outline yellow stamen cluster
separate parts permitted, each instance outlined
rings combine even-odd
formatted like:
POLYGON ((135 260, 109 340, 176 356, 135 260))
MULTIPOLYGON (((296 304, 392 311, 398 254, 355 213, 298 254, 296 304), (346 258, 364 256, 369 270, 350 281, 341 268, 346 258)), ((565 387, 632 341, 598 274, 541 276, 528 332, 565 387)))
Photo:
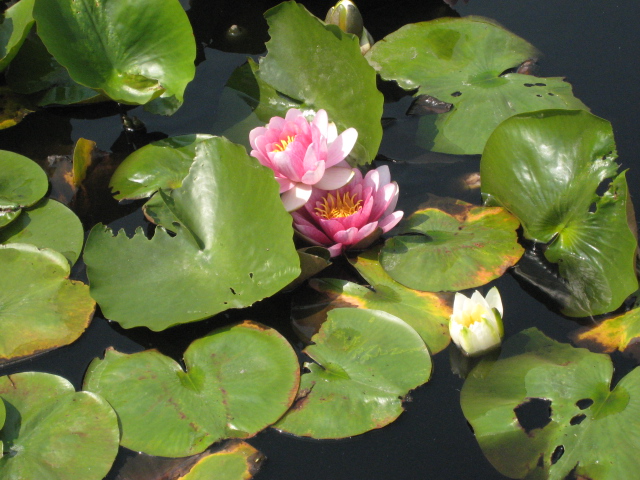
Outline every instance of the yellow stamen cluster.
POLYGON ((316 213, 321 217, 326 219, 341 218, 347 217, 359 211, 362 207, 362 200, 360 199, 356 200, 356 194, 351 194, 347 192, 343 194, 337 193, 335 196, 330 193, 319 202, 315 209, 316 213))
POLYGON ((273 152, 283 152, 289 144, 293 142, 295 138, 295 135, 291 136, 287 136, 287 139, 282 139, 279 144, 274 143, 273 146, 273 152))
POLYGON ((457 321, 465 327, 470 327, 474 323, 482 320, 482 314, 486 313, 486 309, 480 304, 476 304, 467 310, 465 310, 457 320, 457 321))

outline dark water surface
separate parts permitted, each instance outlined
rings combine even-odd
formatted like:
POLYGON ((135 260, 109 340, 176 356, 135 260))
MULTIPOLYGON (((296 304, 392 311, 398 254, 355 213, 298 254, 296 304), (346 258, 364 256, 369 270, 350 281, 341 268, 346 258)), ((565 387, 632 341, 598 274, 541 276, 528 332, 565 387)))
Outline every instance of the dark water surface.
MULTIPOLYGON (((356 437, 337 441, 317 441, 294 438, 268 429, 249 441, 269 458, 256 478, 263 480, 415 480, 502 479, 482 454, 458 406, 462 380, 451 373, 448 350, 435 356, 432 381, 413 392, 404 412, 391 426, 356 437)), ((612 122, 617 143, 620 164, 630 170, 627 177, 631 193, 640 196, 640 134, 640 91, 637 62, 640 57, 640 6, 637 0, 586 0, 567 2, 555 0, 472 0, 465 6, 460 0, 457 10, 461 15, 480 15, 493 18, 543 51, 538 72, 539 76, 565 76, 574 88, 574 93, 598 115, 612 122)), ((133 142, 137 147, 155 138, 193 133, 222 133, 217 126, 228 122, 233 113, 219 109, 220 93, 233 69, 245 61, 248 53, 258 54, 265 36, 261 15, 272 3, 266 1, 236 2, 193 0, 190 12, 198 40, 218 48, 204 48, 195 81, 187 88, 185 105, 172 117, 153 116, 136 107, 128 113, 142 119, 151 135, 124 135, 117 108, 107 117, 86 119, 57 110, 30 115, 23 123, 0 134, 0 148, 22 153, 38 161, 53 153, 68 153, 71 146, 80 136, 96 141, 100 149, 125 154, 133 142), (245 26, 256 35, 244 43, 231 42, 220 33, 233 24, 245 26)), ((155 334, 143 329, 124 331, 102 319, 99 311, 88 331, 72 345, 0 370, 0 374, 34 370, 61 374, 79 388, 88 363, 110 346, 129 353, 154 346, 178 359, 189 342, 229 320, 249 318, 275 326, 298 345, 288 326, 290 296, 285 295, 240 312, 229 312, 203 322, 155 334)), ((400 207, 408 214, 431 193, 480 203, 479 192, 464 189, 458 180, 461 175, 478 170, 479 157, 458 157, 427 153, 407 144, 408 133, 416 126, 403 119, 387 130, 380 153, 399 161, 391 166, 401 189, 400 207)), ((511 275, 507 275, 495 282, 503 295, 506 336, 534 325, 558 340, 567 341, 566 335, 578 325, 551 312, 541 303, 523 291, 511 275)), ((439 0, 406 2, 360 0, 365 23, 376 39, 406 23, 453 11, 443 6, 439 0)), ((85 221, 110 221, 129 212, 123 209, 86 217, 85 221)), ((303 3, 319 16, 331 6, 334 1, 303 3)), ((143 221, 138 212, 114 225, 130 227, 143 221)), ((618 376, 633 366, 632 362, 617 356, 618 376)), ((397 108, 390 104, 387 114, 406 109, 402 101, 397 108)), ((116 467, 109 478, 116 478, 116 467)))

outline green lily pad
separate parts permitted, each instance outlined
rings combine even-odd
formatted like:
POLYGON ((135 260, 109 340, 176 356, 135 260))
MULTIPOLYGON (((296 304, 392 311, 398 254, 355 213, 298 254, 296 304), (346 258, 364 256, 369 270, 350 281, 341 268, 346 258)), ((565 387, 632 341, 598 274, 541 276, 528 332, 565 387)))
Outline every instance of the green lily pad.
POLYGON ((519 115, 509 119, 499 126, 489 140, 481 161, 482 191, 488 204, 504 206, 521 221, 524 236, 538 243, 547 244, 544 254, 549 261, 558 264, 559 271, 572 295, 563 306, 562 313, 571 316, 597 315, 615 310, 638 286, 635 271, 636 239, 629 226, 627 210, 631 206, 624 172, 615 176, 618 166, 614 161, 617 156, 610 123, 583 111, 550 110, 519 115), (606 187, 606 179, 611 179, 606 191, 599 196, 599 191, 606 187))
POLYGON ((278 420, 291 404, 298 390, 299 378, 299 367, 296 354, 286 340, 276 330, 249 321, 219 329, 191 344, 184 354, 185 370, 174 360, 153 350, 128 355, 107 349, 104 360, 97 359, 90 364, 84 381, 86 389, 103 395, 117 412, 122 428, 122 446, 157 456, 178 457, 191 455, 201 452, 214 442, 227 438, 248 438, 278 420))
POLYGON ((46 194, 48 187, 48 180, 46 174, 39 165, 26 157, 9 151, 0 151, 0 227, 5 226, 17 218, 23 208, 33 205, 46 194))
POLYGON ((7 408, 6 422, 0 433, 0 438, 7 453, 0 458, 0 480, 31 479, 100 480, 109 472, 118 450, 119 436, 118 420, 114 411, 104 399, 90 392, 76 392, 70 382, 59 376, 37 372, 24 372, 0 378, 0 400, 7 408))
POLYGON ((300 260, 301 274, 292 283, 287 286, 288 290, 294 289, 303 283, 308 279, 312 277, 332 264, 329 250, 323 247, 317 246, 313 246, 309 247, 305 247, 297 250, 300 260))
POLYGON ((181 103, 186 85, 193 79, 195 72, 194 60, 196 51, 193 33, 185 11, 177 0, 124 0, 113 3, 106 0, 97 0, 90 2, 70 2, 66 0, 38 0, 32 11, 37 23, 38 34, 47 48, 59 63, 65 67, 75 82, 104 93, 110 98, 121 103, 144 104, 161 95, 174 96, 181 103))
POLYGON ((412 289, 435 292, 440 291, 455 291, 481 286, 499 277, 519 260, 524 251, 517 241, 516 230, 520 223, 506 209, 475 206, 458 200, 446 212, 437 208, 427 208, 417 211, 408 218, 401 228, 400 235, 387 240, 380 254, 380 262, 387 273, 396 281, 412 289))
POLYGON ((210 141, 213 137, 209 135, 201 134, 174 137, 151 143, 135 151, 124 160, 115 171, 110 182, 110 187, 115 194, 114 197, 118 200, 147 198, 160 189, 178 189, 187 175, 196 155, 196 148, 203 142, 210 141))
POLYGON ((334 122, 340 132, 350 127, 357 128, 358 140, 348 159, 355 164, 369 164, 377 153, 382 137, 381 119, 383 106, 383 97, 376 87, 376 74, 360 53, 359 41, 355 35, 345 33, 334 25, 326 25, 307 11, 303 6, 289 0, 269 10, 265 14, 269 27, 270 40, 267 44, 268 55, 260 60, 258 76, 279 92, 301 103, 300 109, 326 110, 330 121, 334 122))
POLYGON ((166 194, 161 191, 167 206, 181 222, 174 225, 175 237, 159 226, 152 239, 146 238, 140 227, 132 239, 121 233, 114 237, 111 231, 101 224, 93 228, 87 241, 84 256, 92 294, 99 304, 105 316, 127 328, 142 326, 158 331, 174 325, 203 319, 230 308, 242 308, 277 292, 297 277, 300 272, 298 255, 293 244, 291 218, 283 208, 272 172, 247 155, 244 148, 218 136, 196 144, 194 162, 181 187, 166 194))
POLYGON ((566 478, 584 478, 611 480, 635 477, 640 467, 640 459, 637 454, 640 447, 640 368, 635 368, 610 390, 613 368, 609 355, 597 354, 549 339, 536 329, 529 329, 510 338, 504 345, 499 360, 483 360, 467 378, 461 393, 461 404, 465 416, 472 426, 481 448, 494 467, 510 478, 562 480, 566 478))
POLYGON ((78 217, 68 208, 56 201, 45 198, 32 207, 23 211, 17 219, 6 227, 0 230, 0 244, 22 243, 34 245, 39 248, 49 248, 63 254, 72 266, 77 260, 82 250, 84 238, 84 229, 78 217))
POLYGON ((250 445, 244 442, 240 442, 230 445, 225 449, 202 458, 192 468, 188 473, 179 480, 249 480, 257 473, 265 457, 260 452, 250 445))
POLYGON ((309 285, 321 295, 311 303, 306 297, 295 303, 292 313, 295 328, 302 336, 305 341, 315 334, 326 319, 328 311, 340 307, 352 307, 384 311, 400 318, 416 330, 433 354, 440 352, 450 344, 449 327, 449 319, 452 313, 450 301, 438 294, 409 289, 394 281, 384 270, 378 261, 378 248, 362 254, 351 262, 370 286, 365 286, 344 280, 324 278, 310 280, 309 285))
POLYGON ((604 320, 595 327, 584 327, 575 332, 571 336, 572 340, 579 345, 586 347, 592 350, 596 349, 601 352, 610 353, 616 350, 623 351, 630 351, 637 359, 640 358, 637 349, 640 339, 640 308, 635 308, 625 313, 604 320))
POLYGON ((279 430, 297 435, 318 438, 341 438, 359 434, 384 426, 394 421, 403 412, 402 401, 409 391, 428 381, 432 370, 432 364, 428 349, 415 330, 397 317, 382 311, 347 308, 332 310, 318 333, 312 339, 314 344, 306 347, 303 352, 318 363, 304 363, 309 372, 302 376, 300 389, 295 404, 274 427, 279 430))
POLYGON ((32 13, 35 0, 20 0, 4 11, 4 18, 0 23, 0 71, 3 71, 16 55, 30 30, 34 22, 32 13))
POLYGON ((62 254, 48 249, 39 249, 33 245, 17 244, 0 245, 0 269, 3 273, 0 277, 0 364, 18 360, 24 357, 43 352, 68 344, 76 340, 86 329, 94 313, 95 303, 89 296, 89 288, 81 282, 69 280, 69 262, 62 254))
POLYGON ((573 95, 571 86, 560 78, 542 78, 516 73, 503 73, 539 55, 533 46, 488 19, 470 16, 463 18, 440 18, 432 21, 406 25, 375 44, 366 56, 384 80, 395 80, 403 89, 411 91, 417 90, 416 95, 428 95, 453 105, 453 109, 446 113, 421 117, 417 140, 420 145, 433 151, 456 154, 482 154, 486 140, 499 123, 515 114, 551 108, 589 109, 573 95))

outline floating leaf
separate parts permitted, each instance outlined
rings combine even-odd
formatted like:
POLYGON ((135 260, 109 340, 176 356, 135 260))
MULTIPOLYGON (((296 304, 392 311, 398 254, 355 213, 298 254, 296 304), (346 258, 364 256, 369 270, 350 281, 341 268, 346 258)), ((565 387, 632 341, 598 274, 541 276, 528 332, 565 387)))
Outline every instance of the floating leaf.
POLYGON ((49 248, 63 254, 72 266, 76 262, 82 250, 84 235, 83 227, 77 216, 69 209, 57 201, 44 198, 32 208, 24 210, 18 218, 6 227, 0 230, 0 244, 20 243, 33 245, 39 248, 49 248))
POLYGON ((0 24, 0 71, 4 70, 17 53, 25 38, 29 32, 34 22, 32 13, 35 0, 20 0, 4 11, 4 17, 0 24))
POLYGON ((590 328, 584 327, 575 332, 571 335, 572 339, 579 345, 607 353, 610 353, 616 350, 623 351, 631 351, 637 359, 638 357, 637 348, 640 335, 640 308, 636 308, 621 315, 606 319, 596 326, 590 328))
POLYGON ((417 211, 406 220, 400 231, 401 235, 388 239, 380 253, 380 262, 387 273, 396 281, 410 288, 426 291, 456 291, 483 285, 500 276, 520 259, 524 251, 517 241, 516 229, 519 225, 517 219, 504 209, 476 206, 457 200, 446 212, 437 208, 427 208, 417 211))
POLYGON ((114 101, 131 104, 144 104, 161 95, 175 96, 181 102, 185 87, 194 78, 195 43, 191 26, 184 10, 177 0, 124 0, 113 3, 106 0, 97 0, 90 2, 70 2, 66 0, 37 0, 33 13, 37 22, 38 34, 49 51, 68 71, 72 79, 80 84, 103 92, 114 101))
POLYGON ((286 289, 293 289, 300 285, 305 281, 331 265, 331 259, 329 250, 327 248, 318 246, 313 246, 302 248, 297 250, 300 260, 301 273, 286 289))
POLYGON ((351 262, 370 285, 366 286, 339 279, 312 279, 308 284, 322 295, 310 305, 306 298, 295 304, 292 313, 296 329, 307 339, 317 332, 321 325, 326 319, 327 312, 336 307, 351 307, 380 310, 401 318, 418 332, 433 355, 446 348, 450 341, 448 324, 451 313, 451 306, 443 296, 433 293, 411 290, 396 282, 384 271, 377 259, 379 249, 374 249, 359 256, 351 262))
POLYGON ((241 308, 274 294, 295 279, 300 272, 298 256, 292 240, 291 218, 283 208, 272 172, 247 155, 245 149, 222 138, 215 137, 196 144, 193 166, 180 188, 164 195, 165 203, 180 221, 175 227, 176 235, 172 236, 159 226, 152 239, 147 239, 139 228, 131 240, 123 233, 114 237, 108 228, 98 224, 90 233, 84 255, 91 286, 91 294, 98 302, 105 316, 120 323, 125 328, 144 326, 157 331, 178 324, 203 319, 230 308, 241 308))
POLYGON ((610 390, 613 368, 609 356, 593 353, 551 340, 536 329, 529 329, 510 338, 505 344, 498 360, 483 360, 467 378, 461 393, 461 404, 465 416, 472 426, 481 448, 494 467, 510 478, 540 478, 561 480, 567 478, 618 479, 633 478, 640 467, 640 459, 637 454, 640 444, 640 369, 635 368, 610 390))
POLYGON ((501 205, 514 214, 522 223, 524 237, 544 245, 544 256, 557 265, 572 295, 562 309, 563 314, 573 316, 597 315, 615 310, 638 286, 635 271, 636 240, 628 224, 627 209, 631 207, 624 172, 616 176, 617 164, 613 161, 617 157, 611 123, 583 111, 550 110, 514 116, 501 124, 490 138, 481 161, 482 190, 488 204, 501 205), (597 192, 607 186, 607 179, 611 179, 605 192, 599 197, 597 192))
POLYGON ((358 130, 358 140, 349 158, 356 164, 369 164, 377 153, 382 137, 381 119, 383 104, 383 97, 376 87, 376 74, 361 54, 357 37, 343 32, 335 25, 326 25, 307 11, 302 5, 289 0, 269 10, 265 14, 269 27, 270 40, 267 44, 268 55, 260 60, 259 77, 279 92, 300 102, 302 109, 324 109, 328 112, 329 120, 335 123, 339 132, 352 126, 358 130))
POLYGON ((33 205, 46 194, 48 187, 48 180, 46 174, 38 164, 24 156, 7 151, 0 151, 0 227, 5 226, 17 218, 23 208, 33 205))
POLYGON ((299 368, 296 354, 288 343, 276 330, 248 321, 229 327, 224 327, 192 343, 184 354, 185 371, 176 361, 153 350, 128 355, 107 349, 104 360, 97 359, 89 367, 85 380, 85 389, 103 395, 117 412, 122 428, 122 446, 157 456, 181 457, 201 452, 214 442, 227 438, 248 438, 278 420, 291 404, 298 390, 299 368))
POLYGON ((395 80, 403 89, 416 92, 416 96, 428 95, 455 106, 449 113, 421 117, 418 138, 419 145, 437 152, 460 154, 481 154, 490 134, 500 122, 515 114, 550 108, 588 108, 572 95, 571 86, 560 78, 541 78, 515 73, 504 73, 539 55, 536 49, 527 42, 487 19, 472 16, 463 18, 441 18, 431 21, 406 25, 375 44, 366 56, 384 80, 395 80))
POLYGON ((178 189, 187 175, 196 155, 196 148, 203 142, 210 141, 213 137, 209 135, 200 135, 188 135, 169 138, 154 142, 137 150, 126 158, 115 171, 110 182, 110 187, 115 193, 114 197, 118 200, 129 199, 136 199, 149 197, 159 189, 178 189))
POLYGON ((24 372, 0 378, 0 402, 8 407, 6 422, 0 433, 0 439, 9 453, 0 458, 0 480, 31 479, 100 480, 108 473, 118 451, 119 435, 118 420, 113 410, 106 401, 97 395, 87 392, 76 392, 70 382, 55 375, 37 372, 24 372))
POLYGON ((300 436, 309 436, 315 438, 341 438, 359 434, 391 423, 403 412, 402 401, 409 391, 428 381, 431 375, 432 365, 428 349, 416 331, 400 319, 382 311, 347 308, 330 310, 327 320, 312 339, 313 344, 305 348, 304 353, 319 363, 304 363, 309 372, 302 376, 299 395, 291 410, 275 425, 277 429, 300 436))
POLYGON ((0 295, 0 364, 69 344, 77 339, 87 327, 93 315, 95 304, 89 295, 89 288, 81 282, 69 280, 69 262, 62 254, 48 249, 41 250, 32 245, 22 244, 0 245, 0 295))

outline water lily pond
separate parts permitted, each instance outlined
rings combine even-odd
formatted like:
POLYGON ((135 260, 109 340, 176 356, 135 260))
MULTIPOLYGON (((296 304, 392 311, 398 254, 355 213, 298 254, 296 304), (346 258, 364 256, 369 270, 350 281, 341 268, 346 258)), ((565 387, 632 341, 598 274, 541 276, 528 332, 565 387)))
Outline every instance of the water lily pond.
POLYGON ((640 53, 635 29, 640 9, 632 0, 560 5, 547 0, 359 1, 362 23, 348 2, 316 1, 99 0, 89 3, 58 0, 6 2, 0 38, 1 99, 0 136, 0 480, 62 478, 66 480, 329 479, 631 479, 640 467, 640 375, 637 241, 634 202, 639 193, 638 84, 630 69, 640 53))

